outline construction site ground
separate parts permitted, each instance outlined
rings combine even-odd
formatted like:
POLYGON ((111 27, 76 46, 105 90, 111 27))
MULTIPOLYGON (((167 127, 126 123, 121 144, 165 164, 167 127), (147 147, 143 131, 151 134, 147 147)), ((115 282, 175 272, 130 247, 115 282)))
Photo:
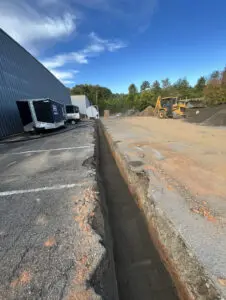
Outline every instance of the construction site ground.
POLYGON ((128 184, 131 192, 136 197, 138 204, 144 215, 151 235, 160 254, 173 278, 182 298, 199 299, 226 299, 226 258, 225 254, 226 244, 226 127, 210 127, 190 124, 181 120, 161 120, 151 117, 116 118, 102 119, 102 127, 121 172, 128 184))

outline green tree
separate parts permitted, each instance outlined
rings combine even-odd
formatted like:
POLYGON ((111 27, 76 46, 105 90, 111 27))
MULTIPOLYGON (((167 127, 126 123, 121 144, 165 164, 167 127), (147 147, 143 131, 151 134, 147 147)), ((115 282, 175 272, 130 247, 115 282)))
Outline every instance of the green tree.
POLYGON ((214 105, 218 103, 220 103, 224 101, 224 95, 222 87, 222 81, 221 74, 219 71, 215 71, 213 72, 212 72, 204 90, 204 94, 206 101, 208 105, 214 105))
POLYGON ((197 97, 203 97, 204 95, 204 91, 206 84, 206 80, 204 76, 201 76, 197 81, 197 82, 194 88, 194 96, 197 97))
POLYGON ((149 81, 143 81, 142 85, 141 83, 140 91, 142 92, 148 89, 150 89, 150 85, 149 81))
POLYGON ((213 71, 210 76, 211 81, 213 79, 220 79, 220 71, 213 71))
POLYGON ((161 87, 159 81, 156 80, 152 85, 152 90, 155 95, 159 96, 161 93, 161 87))
POLYGON ((162 84, 162 89, 168 89, 172 86, 171 85, 169 78, 168 78, 161 80, 162 84))
POLYGON ((192 89, 187 79, 185 78, 181 78, 183 79, 179 79, 174 85, 177 95, 178 96, 185 99, 186 98, 188 98, 192 96, 192 89))
POLYGON ((223 87, 226 87, 226 67, 222 73, 221 79, 221 83, 223 87))
POLYGON ((214 105, 218 103, 224 102, 224 98, 222 93, 222 89, 220 84, 215 84, 215 82, 209 81, 207 85, 204 90, 204 94, 206 101, 208 105, 214 105))
POLYGON ((173 86, 171 84, 169 78, 165 78, 167 79, 161 80, 161 84, 162 88, 161 95, 164 97, 174 96, 175 94, 175 90, 173 86))
POLYGON ((212 105, 223 103, 225 103, 226 101, 226 69, 223 69, 225 70, 221 72, 219 71, 215 71, 211 74, 206 86, 204 90, 204 93, 207 104, 212 105))
POLYGON ((226 68, 225 68, 221 75, 221 102, 224 103, 226 102, 226 68))
POLYGON ((141 93, 139 93, 135 84, 131 84, 128 89, 128 94, 118 94, 120 93, 113 94, 109 88, 96 85, 83 84, 74 86, 70 91, 72 95, 78 95, 85 94, 91 101, 95 105, 97 97, 100 110, 109 109, 113 112, 125 112, 130 108, 135 108, 142 110, 149 106, 154 106, 158 96, 177 96, 185 99, 186 98, 202 97, 204 96, 207 103, 211 105, 226 102, 226 67, 223 71, 215 71, 209 75, 208 80, 203 76, 198 79, 195 86, 192 88, 186 78, 180 78, 175 84, 171 84, 169 78, 162 80, 160 85, 159 81, 155 80, 150 89, 150 84, 148 81, 144 81, 140 86, 141 93))
POLYGON ((135 99, 138 94, 128 94, 126 98, 125 107, 128 109, 135 107, 134 106, 135 99))
POLYGON ((128 90, 130 95, 134 95, 137 94, 138 91, 136 85, 135 84, 131 84, 128 88, 128 90))
POLYGON ((146 107, 151 106, 155 107, 156 97, 152 90, 147 90, 145 91, 144 91, 136 97, 135 102, 135 108, 140 111, 144 110, 146 107))
POLYGON ((106 105, 105 100, 109 99, 113 97, 111 90, 105 87, 102 87, 98 85, 94 85, 82 84, 81 85, 77 85, 72 88, 71 90, 71 94, 74 95, 86 95, 91 102, 91 103, 96 104, 97 104, 101 112, 102 111, 104 110, 106 105))
POLYGON ((77 85, 72 88, 71 90, 71 94, 74 95, 86 95, 93 104, 97 103, 96 102, 96 99, 98 99, 98 103, 104 100, 105 99, 112 97, 112 93, 111 90, 105 87, 102 87, 98 85, 94 85, 82 84, 81 85, 77 85))

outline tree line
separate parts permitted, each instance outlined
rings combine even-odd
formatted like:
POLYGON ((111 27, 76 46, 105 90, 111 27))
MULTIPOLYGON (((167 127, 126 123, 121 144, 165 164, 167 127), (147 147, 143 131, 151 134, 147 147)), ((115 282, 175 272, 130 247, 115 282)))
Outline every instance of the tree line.
POLYGON ((157 80, 151 83, 147 80, 143 81, 139 88, 133 83, 128 87, 128 93, 124 94, 114 93, 108 88, 97 85, 92 85, 84 84, 74 86, 71 90, 71 95, 78 95, 85 94, 93 104, 97 104, 101 112, 105 109, 109 109, 113 112, 123 112, 129 109, 133 108, 141 111, 148 106, 155 106, 156 101, 158 96, 167 97, 177 97, 182 99, 201 98, 204 100, 207 105, 214 105, 222 103, 226 103, 226 68, 222 71, 214 71, 207 77, 201 76, 197 81, 195 85, 192 87, 186 78, 180 78, 173 84, 168 77, 160 81, 157 80))

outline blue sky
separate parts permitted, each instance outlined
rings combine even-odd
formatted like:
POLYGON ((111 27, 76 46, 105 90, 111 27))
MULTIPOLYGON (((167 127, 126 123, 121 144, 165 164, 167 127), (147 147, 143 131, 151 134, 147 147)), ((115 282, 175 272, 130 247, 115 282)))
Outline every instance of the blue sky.
POLYGON ((113 92, 126 92, 129 84, 134 82, 138 87, 144 79, 151 82, 169 77, 172 82, 185 75, 193 85, 199 76, 208 74, 215 69, 224 69, 226 62, 226 2, 222 0, 208 0, 204 1, 190 0, 63 0, 0 0, 0 27, 21 44, 37 58, 58 78, 68 87, 82 83, 99 84, 111 88, 113 92))

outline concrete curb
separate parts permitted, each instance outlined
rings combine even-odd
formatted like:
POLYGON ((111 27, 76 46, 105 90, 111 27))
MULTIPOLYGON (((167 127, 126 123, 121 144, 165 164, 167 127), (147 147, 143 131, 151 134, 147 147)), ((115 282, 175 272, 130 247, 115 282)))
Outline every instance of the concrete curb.
POLYGON ((118 167, 123 177, 127 183, 131 192, 136 199, 140 208, 143 213, 148 226, 151 237, 160 255, 176 286, 180 299, 202 299, 208 300, 219 299, 223 300, 224 296, 219 288, 210 277, 202 265, 194 255, 192 251, 183 239, 178 228, 176 228, 166 214, 156 203, 150 192, 149 185, 149 178, 148 173, 144 170, 138 173, 130 166, 126 157, 120 150, 116 142, 113 138, 106 127, 100 122, 101 129, 102 129, 107 140, 118 167))

